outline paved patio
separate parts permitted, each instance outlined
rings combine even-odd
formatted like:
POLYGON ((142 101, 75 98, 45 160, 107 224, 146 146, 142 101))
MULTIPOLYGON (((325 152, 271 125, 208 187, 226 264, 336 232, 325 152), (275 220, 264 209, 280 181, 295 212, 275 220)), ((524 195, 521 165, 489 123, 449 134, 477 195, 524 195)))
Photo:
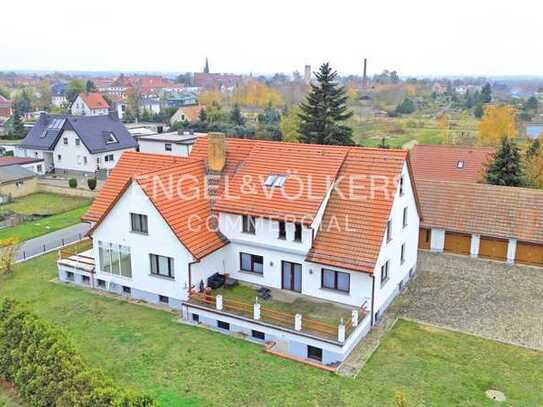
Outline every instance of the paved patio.
POLYGON ((543 350, 543 269, 534 267, 510 266, 503 263, 454 255, 419 251, 419 260, 416 278, 408 284, 406 289, 393 303, 385 313, 382 319, 358 345, 340 368, 339 373, 350 376, 356 375, 379 345, 381 339, 392 326, 397 318, 401 317, 460 331, 519 346, 543 350))

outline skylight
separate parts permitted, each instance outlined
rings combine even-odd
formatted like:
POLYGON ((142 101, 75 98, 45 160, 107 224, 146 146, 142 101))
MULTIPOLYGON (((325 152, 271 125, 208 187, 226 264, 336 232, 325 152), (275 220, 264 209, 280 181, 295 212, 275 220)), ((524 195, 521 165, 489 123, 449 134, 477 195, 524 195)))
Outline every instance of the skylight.
POLYGON ((286 180, 287 176, 284 175, 272 174, 265 179, 264 185, 267 187, 282 187, 284 184, 286 180))
POLYGON ((464 162, 463 160, 459 160, 457 163, 457 168, 459 169, 463 169, 464 167, 464 162))
POLYGON ((118 143, 118 141, 114 134, 113 133, 109 133, 106 137, 106 144, 118 143))

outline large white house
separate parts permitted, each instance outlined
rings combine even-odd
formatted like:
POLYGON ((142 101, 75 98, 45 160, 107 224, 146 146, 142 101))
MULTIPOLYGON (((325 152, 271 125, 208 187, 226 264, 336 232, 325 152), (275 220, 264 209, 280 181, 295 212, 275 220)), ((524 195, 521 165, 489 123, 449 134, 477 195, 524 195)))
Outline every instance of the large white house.
POLYGON ((109 105, 100 92, 82 92, 78 96, 72 104, 71 109, 71 115, 77 115, 90 116, 107 115, 109 111, 109 105))
POLYGON ((237 332, 254 341, 266 343, 268 351, 336 367, 368 331, 416 270, 419 215, 407 151, 298 144, 224 138, 219 134, 197 139, 188 158, 130 152, 124 153, 84 219, 94 224, 90 232, 94 248, 86 253, 59 258, 59 279, 178 309, 183 319, 193 324, 203 324, 223 332, 237 332), (241 303, 229 297, 227 287, 220 296, 206 288, 216 273, 251 287, 271 288, 274 299, 286 298, 295 306, 297 300, 312 302, 345 312, 347 316, 332 326, 295 310, 290 315, 268 308, 266 301, 241 303))
POLYGON ((134 138, 115 114, 100 116, 84 116, 52 115, 41 113, 40 118, 20 144, 16 148, 15 153, 16 157, 25 157, 43 160, 43 171, 48 172, 58 172, 72 171, 89 174, 95 173, 100 170, 108 171, 112 169, 124 151, 136 151, 137 143, 134 138))

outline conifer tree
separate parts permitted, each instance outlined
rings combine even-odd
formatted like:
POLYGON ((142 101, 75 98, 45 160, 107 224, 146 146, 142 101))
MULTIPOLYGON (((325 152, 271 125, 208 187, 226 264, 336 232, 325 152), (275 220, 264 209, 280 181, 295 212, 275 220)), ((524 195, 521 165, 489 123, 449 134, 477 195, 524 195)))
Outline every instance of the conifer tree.
POLYGON ((523 184, 524 176, 521 161, 521 155, 520 150, 515 141, 509 138, 503 138, 499 147, 492 157, 492 159, 487 168, 486 175, 486 180, 488 184, 507 186, 522 186, 523 184))
POLYGON ((348 98, 344 88, 336 82, 337 72, 332 70, 328 63, 324 63, 316 74, 317 83, 311 83, 311 90, 305 101, 300 104, 300 123, 298 131, 301 136, 301 141, 305 143, 344 145, 353 145, 352 134, 352 129, 341 123, 352 116, 352 112, 348 111, 346 104, 348 98))

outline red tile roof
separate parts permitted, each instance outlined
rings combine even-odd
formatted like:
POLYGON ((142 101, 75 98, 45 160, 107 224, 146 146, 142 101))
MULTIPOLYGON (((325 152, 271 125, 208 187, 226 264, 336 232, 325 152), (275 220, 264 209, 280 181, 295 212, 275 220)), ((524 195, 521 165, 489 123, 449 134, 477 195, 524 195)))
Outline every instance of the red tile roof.
POLYGON ((331 195, 318 233, 306 260, 317 263, 372 273, 377 261, 398 183, 398 178, 407 159, 407 151, 359 148, 351 148, 340 171, 340 180, 331 195), (377 189, 374 196, 368 195, 373 181, 375 186, 383 186, 382 190, 377 189), (353 194, 348 193, 352 185, 355 189, 353 194))
POLYGON ((44 160, 42 159, 31 158, 21 157, 16 157, 7 156, 3 157, 0 157, 0 167, 16 165, 23 165, 32 163, 41 162, 44 160))
POLYGON ((89 93, 83 92, 79 96, 88 107, 90 109, 108 109, 109 105, 108 104, 101 94, 97 92, 93 92, 89 93))
POLYGON ((184 164, 180 164, 135 178, 161 215, 181 242, 196 259, 200 259, 229 243, 224 236, 215 230, 215 225, 211 224, 211 205, 206 193, 206 171, 203 161, 193 161, 184 164), (170 191, 162 185, 175 185, 175 199, 171 198, 170 191))
POLYGON ((413 166, 414 174, 416 179, 429 179, 449 181, 478 182, 482 182, 484 178, 485 166, 488 161, 495 150, 492 148, 480 148, 452 145, 415 145, 411 152, 411 161, 413 166), (459 162, 463 162, 463 167, 459 169, 459 162))
POLYGON ((94 201, 88 211, 83 215, 82 220, 92 222, 97 222, 104 214, 112 202, 116 199, 123 188, 132 177, 182 163, 186 162, 188 158, 145 153, 132 152, 128 151, 123 153, 113 170, 94 201))
POLYGON ((473 183, 453 182, 429 180, 417 180, 417 189, 422 205, 423 220, 420 226, 439 228, 451 231, 477 234, 500 238, 514 238, 524 241, 538 243, 543 243, 543 190, 499 186, 473 183))
MULTIPOLYGON (((180 239, 197 258, 202 257, 226 243, 220 234, 195 234, 186 228, 186 216, 191 213, 203 215, 213 210, 218 211, 300 221, 311 225, 332 183, 337 182, 323 216, 322 226, 319 230, 308 257, 310 261, 372 273, 379 252, 392 203, 385 195, 392 197, 397 187, 396 181, 407 158, 406 150, 389 150, 297 144, 226 138, 226 164, 218 191, 213 200, 197 198, 192 202, 179 202, 159 196, 152 201, 180 239), (387 178, 386 194, 377 194, 371 199, 345 198, 344 191, 349 189, 350 176, 356 176, 355 186, 368 190, 374 175, 387 178), (284 186, 275 190, 262 185, 269 174, 282 174, 287 176, 284 186), (342 226, 347 226, 342 233, 337 233, 333 225, 335 217, 342 226)), ((184 173, 204 178, 206 167, 208 139, 198 138, 189 158, 185 158, 130 152, 124 153, 84 218, 87 222, 101 220, 130 182, 132 176, 157 176, 170 179, 181 177, 184 173)), ((149 184, 138 181, 150 197, 149 184)), ((197 187, 204 189, 206 185, 198 183, 197 187)))

